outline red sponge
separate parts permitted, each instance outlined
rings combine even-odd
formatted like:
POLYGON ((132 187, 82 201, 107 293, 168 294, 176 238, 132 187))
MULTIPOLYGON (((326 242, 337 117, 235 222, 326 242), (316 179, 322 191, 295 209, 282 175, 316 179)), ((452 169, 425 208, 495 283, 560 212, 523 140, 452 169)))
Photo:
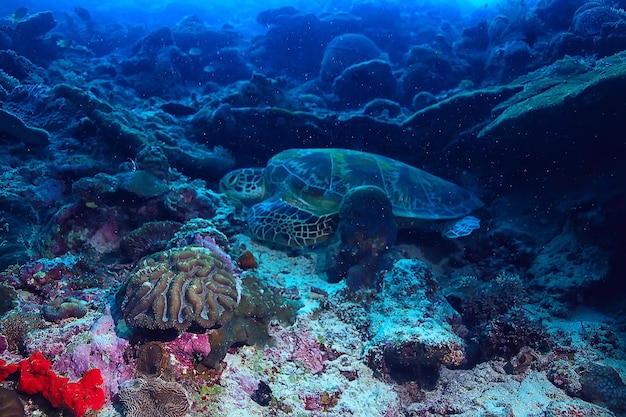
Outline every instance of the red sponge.
POLYGON ((6 365, 6 361, 0 359, 0 382, 3 382, 8 376, 17 371, 18 367, 18 365, 16 364, 12 364, 6 365))
POLYGON ((77 417, 83 417, 88 410, 97 410, 103 407, 105 402, 104 390, 100 387, 103 382, 100 370, 96 368, 86 372, 78 382, 69 382, 68 378, 60 377, 51 370, 51 362, 43 357, 41 353, 36 351, 27 359, 22 361, 17 365, 5 365, 6 362, 0 360, 0 382, 10 374, 16 371, 19 365, 20 376, 18 382, 18 390, 28 394, 34 394, 41 393, 56 409, 61 406, 73 411, 77 417))

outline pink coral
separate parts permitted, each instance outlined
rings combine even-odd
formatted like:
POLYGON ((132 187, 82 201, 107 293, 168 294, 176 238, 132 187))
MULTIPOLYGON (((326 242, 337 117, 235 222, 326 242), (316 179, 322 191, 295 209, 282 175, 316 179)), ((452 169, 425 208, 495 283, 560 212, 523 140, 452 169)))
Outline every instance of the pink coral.
POLYGON ((324 346, 319 342, 317 336, 307 328, 297 328, 295 332, 274 326, 270 326, 270 335, 275 339, 275 345, 265 350, 266 356, 278 363, 289 361, 296 361, 300 363, 314 374, 320 373, 324 370, 324 366, 327 356, 324 346))
POLYGON ((129 346, 129 342, 116 336, 115 330, 115 324, 110 314, 106 314, 98 319, 91 328, 89 332, 90 339, 88 343, 82 343, 77 345, 69 352, 63 354, 55 364, 54 368, 60 371, 67 371, 70 377, 74 378, 83 373, 88 369, 95 366, 101 369, 104 382, 103 387, 108 398, 117 393, 124 382, 134 379, 134 367, 128 363, 124 356, 124 352, 129 346))
POLYGON ((194 363, 198 363, 198 356, 202 356, 200 359, 207 357, 211 351, 208 333, 199 334, 183 332, 175 339, 168 343, 164 344, 166 348, 187 371, 191 371, 194 367, 194 363))
POLYGON ((97 253, 102 254, 109 253, 118 248, 120 244, 121 239, 118 232, 119 227, 115 221, 111 220, 100 227, 87 239, 87 242, 97 253))

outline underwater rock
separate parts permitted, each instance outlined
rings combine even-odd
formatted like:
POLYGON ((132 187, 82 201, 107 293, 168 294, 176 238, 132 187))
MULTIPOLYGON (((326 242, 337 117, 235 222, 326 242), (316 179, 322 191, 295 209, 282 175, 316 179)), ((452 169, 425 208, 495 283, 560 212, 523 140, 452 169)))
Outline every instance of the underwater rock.
POLYGON ((286 73, 298 79, 309 79, 318 73, 325 46, 333 35, 330 26, 325 26, 315 14, 298 12, 295 8, 288 7, 261 12, 257 18, 258 22, 265 25, 268 29, 265 36, 257 37, 246 53, 253 65, 265 68, 267 74, 282 74, 286 73))
POLYGON ((609 25, 619 21, 626 19, 626 15, 623 10, 621 10, 599 4, 592 6, 595 3, 591 2, 580 7, 575 13, 572 20, 572 28, 573 32, 582 36, 592 36, 601 34, 604 25, 609 25))
POLYGON ((26 125, 21 119, 11 113, 0 108, 0 133, 7 135, 11 142, 20 141, 27 145, 37 145, 44 146, 49 143, 49 133, 45 130, 26 125))
POLYGON ((223 28, 219 31, 213 29, 199 17, 195 15, 186 16, 179 22, 174 25, 171 30, 171 36, 175 44, 183 51, 193 54, 195 47, 199 54, 209 54, 216 50, 220 50, 229 47, 236 46, 238 34, 234 31, 230 31, 223 28))
POLYGON ((132 158, 139 152, 144 145, 151 142, 148 138, 148 135, 139 129, 142 124, 138 121, 136 116, 132 115, 129 111, 114 107, 97 97, 91 92, 65 84, 57 84, 53 90, 57 97, 61 97, 66 99, 77 108, 76 110, 88 116, 98 128, 104 137, 114 138, 127 146, 116 148, 124 155, 132 158))
POLYGON ((391 119, 396 118, 402 115, 403 110, 401 106, 397 102, 390 100, 381 98, 377 98, 365 104, 362 109, 362 113, 378 119, 391 119))
POLYGON ((332 86, 333 92, 349 107, 359 106, 375 98, 393 98, 396 91, 396 81, 392 73, 391 66, 385 61, 376 59, 367 61, 352 65, 344 69, 334 80, 332 86))
POLYGON ((159 108, 167 113, 172 115, 176 117, 183 117, 192 115, 196 113, 197 109, 182 103, 171 101, 169 101, 159 106, 159 108))
MULTIPOLYGON (((615 92, 621 88, 626 70, 624 59, 626 54, 622 52, 598 61, 593 68, 588 68, 582 72, 570 73, 568 62, 579 61, 575 58, 567 58, 511 82, 510 88, 519 92, 500 104, 495 111, 496 117, 478 132, 478 138, 495 137, 514 137, 516 129, 522 128, 528 135, 527 127, 532 126, 538 131, 554 130, 554 115, 559 114, 561 119, 567 114, 579 115, 571 118, 584 125, 586 118, 593 119, 594 115, 601 111, 594 98, 602 91, 604 105, 613 108, 611 102, 617 98, 615 92), (565 81, 562 71, 568 75, 565 81), (523 86, 523 91, 518 90, 523 86)), ((575 122, 570 128, 577 129, 574 125, 579 125, 575 122)), ((560 126, 566 132, 568 126, 560 126)))
POLYGON ((0 50, 0 66, 5 73, 15 78, 21 82, 27 82, 40 83, 47 78, 46 71, 42 68, 36 65, 27 58, 18 54, 12 50, 0 50))
MULTIPOLYGON (((217 146, 210 148, 203 144, 180 138, 175 145, 165 144, 161 146, 171 165, 179 170, 184 174, 194 178, 200 178, 204 180, 217 179, 233 168, 235 162, 231 152, 221 146, 217 146)), ((161 137, 157 133, 156 137, 161 137)))
POLYGON ((110 195, 116 192, 119 188, 119 180, 117 177, 103 173, 99 173, 92 177, 83 177, 79 179, 72 184, 72 192, 86 203, 97 203, 105 200, 110 195))
POLYGON ((520 41, 507 42, 504 46, 493 47, 485 65, 485 70, 489 72, 493 78, 500 82, 504 82, 511 79, 516 76, 528 73, 528 71, 536 68, 538 63, 538 55, 530 48, 526 42, 520 41))
POLYGON ((51 11, 42 12, 36 13, 17 23, 17 24, 12 34, 18 38, 20 42, 31 41, 38 39, 54 28, 57 24, 51 11))
POLYGON ((561 30, 566 30, 570 28, 572 18, 576 10, 585 3, 588 1, 586 0, 539 0, 537 4, 534 12, 541 21, 548 27, 552 28, 556 31, 561 30))
POLYGON ((453 54, 425 45, 413 46, 405 58, 404 67, 402 71, 401 83, 405 101, 409 101, 413 96, 421 92, 427 92, 435 94, 443 90, 449 89, 457 87, 462 80, 469 78, 469 64, 462 60, 455 58, 453 54))
POLYGON ((185 221, 196 218, 212 218, 221 211, 234 211, 233 207, 227 205, 224 197, 207 188, 203 180, 195 180, 188 183, 176 183, 170 186, 170 190, 165 196, 163 202, 165 209, 176 218, 182 221, 185 221))
POLYGON ((592 38, 585 38, 570 32, 562 32, 551 38, 546 53, 546 59, 550 62, 555 62, 571 56, 586 54, 594 50, 594 43, 592 38))
POLYGON ((372 60, 376 60, 381 58, 381 52, 375 43, 365 35, 351 33, 347 33, 336 37, 328 44, 325 50, 321 65, 320 74, 321 79, 326 82, 331 82, 343 72, 347 68, 353 65, 372 60))
POLYGON ((375 371, 402 380, 418 380, 422 386, 431 387, 436 383, 441 366, 460 366, 465 359, 465 343, 454 331, 453 323, 460 323, 460 316, 448 303, 438 289, 438 284, 431 270, 423 262, 413 259, 401 259, 396 262, 391 270, 384 274, 380 288, 370 303, 370 322, 368 331, 370 338, 365 347, 365 357, 367 362, 375 371))
POLYGON ((123 190, 142 198, 152 198, 162 196, 168 192, 169 188, 166 183, 151 172, 140 170, 133 170, 135 171, 119 173, 115 176, 119 185, 119 190, 123 190))
POLYGON ((563 301, 574 298, 582 292, 587 291, 606 281, 609 276, 609 266, 610 252, 591 243, 582 243, 581 238, 570 231, 565 231, 544 244, 543 250, 539 254, 528 270, 527 274, 532 284, 546 290, 550 295, 550 299, 563 301))
POLYGON ((299 13, 299 12, 295 7, 291 6, 285 6, 278 8, 265 10, 259 13, 256 18, 256 21, 263 26, 269 27, 283 23, 299 13))
POLYGON ((133 54, 148 57, 155 58, 158 52, 163 48, 174 45, 174 40, 172 34, 171 29, 167 27, 161 27, 152 31, 134 44, 131 50, 133 54))
POLYGON ((208 55, 200 60, 200 66, 197 78, 214 82, 221 85, 227 85, 239 81, 248 80, 253 76, 253 71, 248 65, 246 59, 237 48, 225 48, 218 51, 214 54, 208 55))
POLYGON ((11 49, 33 61, 45 65, 49 62, 59 57, 61 53, 61 48, 59 48, 51 37, 44 36, 57 25, 52 12, 50 11, 43 11, 27 16, 16 24, 14 29, 9 29, 7 32, 11 38, 11 49))
MULTIPOLYGON (((5 164, 5 168, 0 174, 1 185, 0 190, 0 239, 2 250, 0 254, 0 270, 10 265, 31 260, 33 255, 30 245, 32 241, 37 239, 33 232, 33 225, 42 207, 47 207, 48 189, 40 190, 32 185, 31 178, 38 178, 41 174, 41 166, 35 165, 30 169, 19 163, 14 169, 5 164)), ((54 201, 53 197, 48 201, 54 201)), ((55 196, 54 192, 49 195, 55 196)))
POLYGON ((138 152, 135 161, 136 168, 150 173, 161 179, 167 179, 170 175, 169 171, 170 167, 167 157, 162 148, 162 147, 155 145, 146 145, 138 152))
POLYGON ((452 140, 465 130, 474 128, 490 118, 493 110, 498 104, 503 102, 521 90, 522 86, 512 85, 481 89, 459 93, 417 111, 408 117, 401 123, 404 128, 411 128, 415 131, 417 136, 422 138, 436 135, 439 141, 445 142, 452 140))

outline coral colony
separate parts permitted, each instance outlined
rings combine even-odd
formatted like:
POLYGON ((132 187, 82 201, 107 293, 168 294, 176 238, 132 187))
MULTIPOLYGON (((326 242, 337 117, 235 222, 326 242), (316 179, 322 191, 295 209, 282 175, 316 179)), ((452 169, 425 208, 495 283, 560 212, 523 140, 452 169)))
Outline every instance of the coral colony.
POLYGON ((446 417, 505 416, 514 417, 626 417, 626 310, 623 287, 626 270, 626 143, 624 139, 626 68, 626 3, 577 0, 504 1, 494 5, 370 1, 291 7, 212 2, 210 8, 179 3, 76 5, 58 1, 49 5, 0 7, 0 417, 246 417, 446 417))

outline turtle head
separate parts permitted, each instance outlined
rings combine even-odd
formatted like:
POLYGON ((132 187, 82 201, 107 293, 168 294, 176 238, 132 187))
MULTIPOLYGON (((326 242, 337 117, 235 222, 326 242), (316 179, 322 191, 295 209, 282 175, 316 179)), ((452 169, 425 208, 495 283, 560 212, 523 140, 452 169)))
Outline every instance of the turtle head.
POLYGON ((266 188, 264 172, 264 168, 245 168, 232 171, 226 174, 220 181, 220 192, 224 193, 235 199, 243 203, 258 203, 266 198, 266 188))

